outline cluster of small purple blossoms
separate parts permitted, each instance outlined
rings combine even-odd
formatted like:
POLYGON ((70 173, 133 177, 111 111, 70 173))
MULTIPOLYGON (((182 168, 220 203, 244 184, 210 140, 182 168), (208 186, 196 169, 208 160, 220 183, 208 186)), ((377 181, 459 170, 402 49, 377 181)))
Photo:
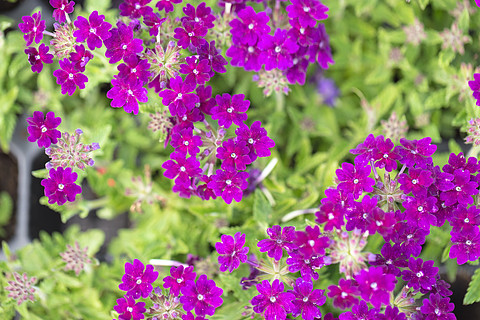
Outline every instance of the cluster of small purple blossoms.
POLYGON ((48 198, 48 203, 62 205, 68 201, 71 202, 75 201, 76 195, 82 192, 82 188, 75 183, 78 177, 77 173, 73 171, 75 167, 84 171, 85 166, 92 166, 94 162, 89 153, 100 148, 97 142, 89 145, 82 144, 80 140, 81 130, 78 128, 72 136, 66 132, 62 133, 56 129, 61 124, 61 117, 55 117, 54 112, 48 112, 45 117, 41 111, 35 111, 32 117, 27 118, 28 125, 27 130, 29 134, 28 141, 32 142, 36 142, 39 147, 45 147, 45 152, 52 160, 45 165, 49 171, 48 178, 42 180, 41 185, 45 187, 44 193, 48 198))
POLYGON ((324 25, 318 22, 327 18, 328 8, 318 0, 293 0, 286 7, 287 16, 281 9, 282 4, 278 1, 276 7, 257 13, 252 7, 247 6, 240 10, 236 8, 235 18, 230 22, 233 45, 227 50, 226 55, 232 58, 231 62, 233 66, 242 67, 247 71, 253 71, 261 73, 279 71, 272 81, 273 91, 267 84, 264 93, 269 94, 274 91, 288 93, 289 87, 280 85, 282 77, 291 84, 298 83, 302 85, 305 83, 306 73, 309 64, 317 62, 322 69, 327 69, 329 64, 333 63, 329 41, 324 25))
MULTIPOLYGON (((205 200, 221 197, 228 204, 242 199, 244 190, 248 187, 249 173, 245 170, 259 157, 268 157, 275 144, 258 121, 248 126, 246 113, 251 104, 243 94, 222 94, 212 97, 212 89, 207 82, 217 73, 225 73, 227 62, 213 40, 208 42, 206 38, 216 19, 211 8, 203 2, 195 6, 188 4, 183 8, 184 17, 174 20, 168 12, 173 11, 173 4, 181 1, 157 1, 155 9, 149 5, 151 0, 127 0, 120 5, 120 14, 123 18, 112 27, 98 11, 93 11, 88 18, 79 16, 71 21, 69 16, 73 11, 73 1, 59 0, 50 2, 55 9, 54 17, 58 22, 55 26, 55 33, 45 32, 45 21, 41 21, 40 13, 24 18, 25 23, 20 26, 28 45, 34 40, 40 42, 44 33, 55 37, 52 41, 54 55, 59 58, 60 68, 53 73, 61 87, 62 94, 72 95, 78 88, 83 89, 88 80, 84 73, 87 64, 93 57, 93 51, 105 45, 105 56, 111 64, 117 64, 118 73, 111 79, 112 87, 106 94, 111 100, 111 107, 122 108, 128 113, 139 114, 140 103, 148 101, 147 88, 153 88, 170 112, 159 120, 168 123, 158 125, 165 129, 165 147, 169 144, 174 148, 169 160, 163 164, 165 176, 176 181, 172 189, 183 197, 197 196, 205 200), (193 55, 183 57, 180 49, 187 49, 193 55), (230 135, 227 131, 233 124, 236 128, 230 135), (145 30, 153 38, 145 40, 145 30)), ((47 57, 49 48, 42 44, 38 52, 29 49, 29 60, 36 71, 41 69, 41 62, 51 61, 52 55, 47 57)), ((80 166, 85 166, 90 161, 85 154, 76 156, 82 159, 80 166)), ((59 159, 51 159, 53 164, 59 159)))
POLYGON ((141 261, 135 259, 133 263, 125 263, 125 273, 119 286, 120 290, 127 291, 124 297, 117 300, 117 305, 113 308, 119 315, 119 320, 135 320, 144 319, 146 314, 149 319, 181 319, 186 320, 201 319, 205 319, 205 316, 213 316, 216 308, 223 304, 223 300, 221 297, 223 290, 217 286, 213 280, 207 278, 206 274, 202 274, 197 278, 196 274, 193 270, 193 266, 185 266, 181 264, 171 267, 170 271, 170 275, 163 279, 163 285, 164 289, 169 289, 167 294, 163 294, 159 287, 153 288, 153 283, 158 279, 158 273, 151 264, 145 267, 141 261), (147 298, 152 302, 152 306, 147 309, 145 302, 136 302, 140 297, 147 298))

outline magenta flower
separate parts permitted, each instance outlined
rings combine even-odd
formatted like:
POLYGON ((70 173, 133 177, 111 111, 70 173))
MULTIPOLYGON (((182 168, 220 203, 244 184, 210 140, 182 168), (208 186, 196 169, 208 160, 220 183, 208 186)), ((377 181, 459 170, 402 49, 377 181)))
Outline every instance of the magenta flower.
POLYGON ((148 70, 150 67, 150 65, 146 59, 141 59, 135 54, 123 57, 124 63, 117 66, 119 72, 118 77, 120 78, 124 78, 127 82, 132 83, 136 83, 137 79, 142 83, 147 83, 151 74, 148 70))
POLYGON ((221 297, 223 290, 217 286, 213 280, 208 280, 206 274, 201 274, 196 283, 192 280, 187 280, 185 286, 181 288, 182 297, 181 295, 180 301, 183 305, 184 310, 187 311, 195 310, 196 316, 204 316, 206 315, 213 316, 215 312, 215 309, 222 305, 223 301, 221 297))
POLYGON ((170 179, 175 179, 175 184, 180 185, 187 186, 190 184, 191 178, 195 177, 201 174, 202 170, 200 167, 200 163, 193 155, 186 159, 186 155, 176 152, 175 152, 170 155, 170 160, 168 160, 162 164, 162 168, 166 169, 164 176, 170 179))
POLYGON ((244 124, 240 125, 235 131, 237 135, 237 141, 242 141, 246 144, 249 149, 249 155, 251 162, 255 161, 259 157, 269 157, 271 154, 270 149, 274 147, 275 143, 272 139, 267 136, 267 131, 262 127, 260 121, 255 121, 250 128, 244 124))
POLYGON ((368 177, 371 171, 370 165, 364 166, 358 163, 353 164, 349 163, 342 163, 342 169, 337 169, 336 172, 337 177, 340 182, 338 185, 338 190, 348 194, 348 193, 352 193, 354 198, 358 199, 363 192, 372 192, 375 181, 374 179, 368 177))
POLYGON ((424 289, 425 290, 430 290, 435 283, 439 268, 437 267, 433 267, 434 263, 433 259, 424 262, 421 258, 415 259, 414 257, 410 257, 408 261, 408 268, 402 271, 402 279, 408 282, 407 285, 409 287, 413 287, 414 290, 424 289))
POLYGON ((110 30, 112 26, 111 24, 105 21, 105 15, 99 15, 97 11, 93 11, 90 15, 88 20, 82 16, 78 16, 74 23, 74 24, 77 29, 73 34, 76 38, 76 42, 82 42, 87 41, 88 48, 91 50, 102 47, 102 42, 110 38, 112 34, 111 34, 110 30))
POLYGON ((210 7, 206 6, 206 2, 202 2, 196 8, 188 2, 183 9, 185 16, 181 18, 182 23, 187 23, 187 22, 200 25, 209 29, 214 27, 213 21, 215 20, 215 16, 213 15, 210 7))
POLYGON ((159 34, 159 30, 161 26, 166 19, 167 18, 161 18, 159 14, 157 13, 152 13, 154 12, 147 14, 143 17, 143 21, 146 26, 149 27, 149 34, 150 36, 155 37, 159 34))
POLYGON ((257 45, 263 51, 260 57, 260 60, 265 61, 265 70, 271 70, 277 68, 281 70, 284 70, 293 66, 293 60, 292 56, 299 48, 295 40, 288 36, 287 30, 280 29, 276 29, 274 36, 266 34, 257 45))
POLYGON ((203 200, 216 199, 216 196, 214 191, 212 188, 208 187, 208 183, 213 180, 211 179, 214 175, 211 176, 204 175, 199 179, 204 183, 202 184, 197 186, 197 195, 203 200))
POLYGON ((134 38, 133 30, 131 27, 120 21, 117 24, 117 28, 110 29, 111 36, 104 40, 104 43, 107 49, 105 55, 108 58, 110 58, 109 63, 113 64, 121 60, 126 56, 139 53, 143 51, 143 41, 140 39, 134 38))
POLYGON ((419 228, 415 225, 405 222, 398 222, 395 228, 397 232, 393 234, 392 239, 394 243, 401 245, 402 250, 404 250, 406 256, 411 256, 409 255, 418 256, 422 250, 422 246, 425 242, 426 237, 430 231, 419 228))
POLYGON ((81 89, 85 89, 85 83, 89 79, 77 69, 75 68, 75 64, 67 58, 59 61, 60 69, 54 70, 53 75, 57 78, 56 83, 61 85, 61 93, 71 95, 76 91, 77 85, 81 89))
POLYGON ((184 49, 186 49, 191 45, 196 48, 198 48, 208 42, 202 37, 205 37, 207 33, 207 28, 199 24, 194 24, 188 21, 183 24, 183 28, 176 28, 174 31, 174 38, 178 40, 178 46, 184 49))
POLYGON ((314 28, 307 26, 301 24, 298 19, 290 19, 289 22, 292 28, 288 31, 290 37, 294 39, 296 39, 298 44, 303 47, 307 47, 313 44, 314 36, 313 37, 314 28))
POLYGON ((289 256, 286 260, 286 263, 289 265, 287 270, 293 273, 300 271, 301 277, 304 279, 308 279, 312 278, 315 280, 319 280, 319 274, 315 270, 320 268, 325 265, 325 261, 323 256, 308 255, 299 250, 293 250, 295 251, 288 252, 289 256))
POLYGON ((374 259, 369 259, 370 264, 376 266, 382 266, 384 273, 392 274, 396 276, 399 276, 401 272, 399 268, 403 268, 407 267, 406 255, 405 254, 405 249, 398 244, 394 244, 393 246, 387 241, 382 247, 381 254, 376 254, 374 259))
POLYGON ((371 162, 375 161, 375 156, 378 152, 377 145, 377 140, 373 134, 369 134, 364 142, 360 143, 355 149, 350 150, 350 153, 357 155, 354 162, 366 165, 371 162))
POLYGON ((479 106, 480 106, 480 75, 479 73, 475 73, 474 76, 474 80, 470 81, 468 81, 468 84, 470 88, 473 92, 472 91, 472 95, 476 101, 476 105, 479 106))
POLYGON ((478 227, 480 224, 480 210, 475 206, 471 206, 468 208, 462 205, 458 205, 454 210, 451 218, 450 223, 453 228, 452 232, 459 232, 459 233, 463 230, 472 229, 478 227))
POLYGON ((211 69, 209 60, 205 59, 201 60, 197 59, 194 55, 185 59, 186 63, 181 65, 179 71, 182 74, 186 74, 185 82, 193 86, 200 84, 200 85, 204 84, 210 80, 210 73, 211 69))
POLYGON ((292 301, 295 300, 295 296, 289 292, 284 292, 284 284, 277 279, 275 279, 271 284, 267 279, 256 285, 257 290, 260 294, 254 297, 251 302, 254 312, 264 315, 265 320, 285 320, 287 314, 293 307, 292 301))
POLYGON ((263 50, 257 46, 253 46, 246 44, 233 44, 226 52, 226 56, 232 58, 230 65, 238 67, 243 67, 247 71, 254 71, 258 72, 262 69, 262 65, 265 63, 262 59, 263 50))
POLYGON ((438 198, 432 197, 406 197, 406 198, 403 204, 405 208, 405 214, 407 218, 411 223, 416 223, 421 229, 429 230, 430 225, 435 225, 437 222, 437 218, 433 213, 437 212, 438 208, 436 204, 438 198))
POLYGON ((329 292, 328 292, 327 296, 333 300, 333 306, 336 308, 345 309, 349 308, 353 305, 355 305, 359 302, 357 296, 360 296, 360 292, 357 285, 351 280, 341 279, 340 278, 338 286, 332 285, 328 287, 329 292))
POLYGON ((411 191, 414 196, 419 197, 426 196, 428 187, 433 184, 435 180, 431 176, 432 172, 428 170, 416 169, 410 169, 408 173, 409 174, 403 173, 399 176, 398 181, 400 184, 400 190, 404 191, 405 194, 409 194, 411 191))
POLYGON ((371 267, 367 270, 361 270, 359 274, 356 275, 355 279, 358 283, 358 288, 361 294, 362 299, 369 302, 375 307, 380 308, 382 304, 389 305, 390 294, 395 288, 396 281, 397 281, 395 276, 391 274, 384 274, 382 267, 371 267))
POLYGON ((383 210, 378 207, 377 204, 378 203, 377 198, 365 195, 360 202, 352 202, 352 208, 347 211, 346 218, 347 218, 346 229, 347 231, 351 231, 355 229, 359 229, 363 232, 367 231, 370 222, 370 218, 375 211, 379 211, 383 212, 383 210))
POLYGON ((243 124, 243 123, 248 117, 246 113, 250 105, 250 101, 245 99, 245 94, 237 94, 232 97, 229 93, 225 93, 216 97, 217 106, 213 107, 211 111, 213 120, 218 120, 219 126, 223 126, 228 129, 232 124, 232 122, 239 126, 243 124))
POLYGON ((211 115, 211 109, 215 106, 216 102, 215 101, 212 97, 212 86, 207 86, 201 85, 197 87, 195 92, 199 99, 199 103, 198 101, 194 106, 199 108, 202 113, 209 115, 211 115))
POLYGON ((292 251, 298 247, 293 243, 295 236, 295 227, 291 226, 284 227, 283 230, 279 225, 275 225, 267 229, 267 233, 270 239, 264 239, 259 241, 257 245, 260 252, 267 252, 268 256, 278 261, 282 258, 284 248, 288 251, 292 251))
POLYGON ((343 313, 339 315, 339 320, 378 320, 379 318, 378 310, 377 308, 373 308, 369 310, 369 308, 367 304, 364 300, 360 300, 360 302, 352 307, 352 311, 343 313))
POLYGON ((75 10, 74 9, 75 2, 67 0, 50 0, 49 2, 52 7, 56 9, 53 12, 53 17, 56 21, 60 23, 64 23, 66 20, 66 15, 71 13, 75 10))
POLYGON ((194 109, 196 104, 199 100, 198 96, 192 92, 195 88, 195 84, 184 82, 180 75, 170 79, 170 89, 166 89, 160 92, 159 95, 163 99, 162 102, 164 105, 169 107, 169 110, 172 116, 177 116, 182 117, 188 112, 194 109))
POLYGON ((301 252, 307 256, 321 256, 325 255, 325 251, 330 245, 330 240, 327 236, 323 236, 318 225, 314 226, 316 227, 307 226, 304 231, 295 231, 295 237, 294 244, 298 247, 300 252, 301 252))
MULTIPOLYGON (((308 59, 305 56, 303 51, 307 50, 302 46, 296 53, 292 55, 292 61, 293 65, 285 71, 285 75, 289 83, 293 84, 297 83, 301 85, 305 84, 306 77, 306 73, 309 63, 308 59)), ((334 105, 339 92, 335 86, 333 80, 327 79, 321 82, 317 85, 319 93, 321 93, 324 103, 330 106, 334 105)))
POLYGON ((313 36, 313 44, 309 48, 309 61, 312 63, 317 62, 320 66, 320 67, 324 69, 328 69, 328 65, 334 63, 331 52, 329 37, 327 33, 323 24, 319 24, 314 30, 312 34, 313 36))
POLYGON ((452 259, 457 258, 457 263, 460 265, 465 263, 468 261, 473 261, 477 260, 480 256, 480 233, 478 228, 473 228, 471 229, 464 230, 461 232, 451 232, 451 241, 453 244, 450 250, 449 257, 452 259))
POLYGON ((154 267, 152 265, 148 265, 145 267, 143 263, 139 259, 134 259, 133 264, 129 262, 125 263, 125 273, 122 277, 122 282, 119 286, 119 289, 123 291, 127 291, 126 296, 130 296, 135 300, 141 297, 146 298, 149 296, 153 289, 152 283, 158 278, 158 272, 154 271, 154 267))
POLYGON ((159 0, 156 4, 156 6, 159 11, 164 10, 165 10, 165 14, 174 10, 173 5, 173 4, 177 4, 182 2, 182 0, 159 0))
POLYGON ((317 22, 317 21, 326 19, 329 16, 325 13, 330 9, 317 0, 291 0, 292 4, 287 6, 286 10, 288 13, 288 17, 292 19, 297 19, 301 25, 305 27, 309 26, 314 28, 317 22))
POLYGON ((196 273, 193 271, 194 267, 193 266, 185 267, 181 265, 177 267, 171 267, 170 272, 171 276, 168 276, 163 279, 164 284, 164 288, 170 288, 170 294, 174 296, 178 296, 180 292, 181 288, 183 288, 188 280, 194 281, 196 277, 196 273))
POLYGON ((387 172, 391 172, 397 169, 397 161, 401 158, 395 151, 393 142, 388 138, 386 139, 381 135, 376 138, 377 147, 376 151, 378 151, 374 154, 375 162, 375 167, 381 168, 385 168, 387 172))
POLYGON ((145 306, 145 302, 135 302, 135 299, 130 296, 125 296, 116 300, 117 304, 114 308, 115 311, 119 313, 119 320, 131 320, 129 319, 137 320, 144 319, 144 314, 143 314, 146 310, 145 306))
POLYGON ((59 205, 63 205, 67 200, 70 202, 76 201, 75 200, 76 195, 82 192, 82 188, 74 183, 76 182, 78 176, 77 173, 73 172, 71 168, 64 169, 61 167, 49 170, 49 178, 41 180, 41 185, 45 187, 44 193, 48 198, 48 203, 51 204, 56 203, 59 205))
POLYGON ((428 299, 423 299, 423 304, 420 308, 421 313, 426 316, 424 320, 456 320, 455 314, 451 313, 454 309, 454 304, 450 302, 450 298, 444 298, 438 294, 431 294, 428 299))
POLYGON ((119 5, 120 15, 129 17, 132 19, 140 18, 140 17, 148 15, 153 13, 153 9, 147 5, 152 1, 150 0, 125 0, 124 2, 119 5))
POLYGON ((34 111, 33 116, 26 119, 29 124, 27 130, 29 134, 28 141, 33 142, 37 142, 38 147, 43 147, 48 148, 52 143, 56 144, 61 136, 61 132, 56 129, 62 121, 60 117, 55 117, 54 112, 47 112, 45 120, 42 111, 34 111))
POLYGON ((76 46, 75 47, 75 51, 70 52, 70 61, 75 63, 74 64, 74 68, 79 70, 79 71, 84 73, 86 64, 92 59, 93 59, 93 55, 90 51, 86 50, 84 46, 82 45, 78 45, 76 46))
POLYGON ((473 203, 473 199, 472 196, 479 194, 478 187, 478 183, 470 180, 470 173, 468 170, 456 169, 453 174, 455 179, 451 182, 454 184, 452 190, 447 191, 440 193, 440 199, 444 202, 446 206, 451 206, 457 203, 461 204, 466 206, 473 203))
POLYGON ((200 152, 199 146, 203 144, 201 137, 197 135, 193 135, 193 128, 174 129, 178 127, 174 127, 172 131, 171 145, 175 148, 175 152, 178 152, 185 155, 189 153, 192 157, 200 152))
POLYGON ((214 74, 214 71, 218 73, 225 73, 226 71, 225 65, 228 65, 228 63, 222 55, 220 50, 215 47, 215 41, 211 41, 210 43, 206 43, 198 48, 197 49, 197 53, 200 60, 207 59, 209 62, 211 68, 210 73, 211 78, 214 74))
POLYGON ((115 108, 119 108, 123 107, 126 113, 132 113, 137 115, 139 110, 138 102, 148 102, 147 91, 142 85, 141 81, 130 82, 126 79, 123 79, 115 76, 112 80, 112 87, 107 93, 107 98, 112 99, 111 103, 111 107, 115 108))
POLYGON ((246 170, 246 165, 250 164, 251 160, 248 155, 249 149, 242 140, 238 144, 232 139, 223 142, 222 147, 217 148, 217 158, 223 160, 221 166, 222 169, 228 171, 242 170, 246 170))
POLYGON ((43 67, 43 63, 49 64, 53 63, 53 54, 48 54, 49 49, 50 48, 43 43, 39 46, 38 52, 35 47, 28 47, 25 51, 25 52, 28 56, 28 60, 31 66, 31 70, 34 72, 40 73, 42 71, 43 67))
POLYGON ((233 43, 238 44, 246 44, 251 46, 255 46, 260 38, 261 39, 264 35, 268 35, 270 32, 270 28, 268 25, 269 19, 268 15, 264 12, 259 12, 258 15, 252 7, 249 6, 237 13, 238 19, 234 19, 230 22, 232 38, 233 43))
POLYGON ((216 250, 219 255, 218 260, 219 265, 220 263, 220 271, 223 272, 229 271, 230 273, 239 267, 240 263, 244 263, 248 260, 247 254, 250 248, 246 247, 244 249, 246 235, 238 232, 233 237, 230 235, 221 235, 221 242, 216 242, 215 246, 216 250))
POLYGON ((320 210, 315 213, 316 218, 315 221, 319 224, 324 224, 324 231, 330 231, 334 229, 341 230, 341 228, 345 223, 344 210, 341 205, 331 202, 327 202, 320 205, 320 210))
POLYGON ((248 186, 247 178, 250 176, 247 172, 225 171, 218 169, 212 179, 208 184, 208 187, 214 190, 216 196, 221 196, 224 201, 229 205, 234 199, 236 202, 240 202, 243 196, 242 190, 245 190, 248 186))
POLYGON ((422 168, 427 169, 427 166, 433 163, 431 156, 436 152, 437 146, 431 144, 431 137, 427 137, 419 140, 408 140, 404 138, 400 139, 400 142, 402 145, 395 148, 397 152, 401 157, 400 162, 401 164, 405 164, 408 168, 413 168, 414 166, 422 168))
POLYGON ((313 285, 311 281, 306 281, 301 278, 297 278, 293 288, 294 289, 289 291, 295 296, 295 300, 293 301, 292 314, 293 317, 297 317, 301 314, 303 320, 313 320, 316 318, 320 319, 322 315, 319 309, 326 301, 326 297, 324 295, 324 290, 317 289, 313 290, 313 285))
POLYGON ((24 39, 26 42, 26 46, 30 46, 34 41, 38 44, 43 38, 43 33, 46 28, 45 24, 45 20, 41 20, 41 11, 35 13, 31 16, 23 16, 22 19, 23 23, 18 24, 19 29, 24 33, 24 39))

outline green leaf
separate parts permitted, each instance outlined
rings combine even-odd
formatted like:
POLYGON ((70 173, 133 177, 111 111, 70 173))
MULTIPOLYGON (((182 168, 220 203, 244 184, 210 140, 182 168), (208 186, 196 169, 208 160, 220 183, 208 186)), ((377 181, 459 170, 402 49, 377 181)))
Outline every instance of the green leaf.
POLYGON ((450 66, 451 62, 452 62, 456 55, 451 49, 446 49, 448 50, 442 51, 440 52, 439 57, 439 65, 444 69, 450 66))
POLYGON ((36 170, 32 172, 32 176, 37 177, 35 178, 40 178, 44 179, 47 178, 48 174, 48 170, 46 169, 38 169, 40 170, 36 170))
POLYGON ((459 21, 458 23, 459 29, 463 30, 468 32, 469 24, 469 14, 467 8, 465 8, 461 14, 458 20, 459 21))
POLYGON ((472 278, 463 301, 463 304, 466 305, 472 304, 480 301, 480 269, 477 269, 472 277, 472 278))
POLYGON ((429 4, 430 0, 418 0, 419 5, 422 10, 424 10, 428 4, 429 4))
POLYGON ((272 208, 268 201, 261 191, 257 189, 256 188, 255 193, 253 212, 253 216, 255 220, 263 226, 263 225, 268 224, 268 222, 271 217, 272 208))

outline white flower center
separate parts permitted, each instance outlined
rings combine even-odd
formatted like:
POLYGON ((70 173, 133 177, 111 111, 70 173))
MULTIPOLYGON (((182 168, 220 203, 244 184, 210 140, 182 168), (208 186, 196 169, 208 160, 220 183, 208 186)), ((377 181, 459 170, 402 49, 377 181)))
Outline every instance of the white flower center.
POLYGON ((310 10, 310 8, 306 6, 304 7, 303 8, 304 13, 305 12, 309 12, 310 10))
POLYGON ((278 53, 281 51, 281 47, 280 46, 276 46, 275 48, 275 52, 278 53))
POLYGON ((416 209, 420 212, 424 210, 423 206, 420 206, 416 209))
POLYGON ((308 297, 304 297, 302 300, 304 301, 302 302, 307 302, 308 301, 308 297))
POLYGON ((332 213, 328 213, 328 218, 329 220, 333 220, 334 219, 334 215, 332 213))
POLYGON ((270 300, 273 304, 274 303, 276 302, 276 298, 272 296, 271 298, 270 296, 270 300))
POLYGON ((189 141, 184 141, 183 145, 184 144, 186 146, 190 145, 189 144, 189 141))
POLYGON ((197 108, 199 108, 201 104, 198 102, 195 104, 196 109, 197 108))
POLYGON ((385 153, 383 156, 383 158, 386 158, 384 159, 388 158, 388 154, 385 153))
POLYGON ((446 208, 446 206, 444 202, 442 202, 441 206, 443 207, 441 208, 446 208))
POLYGON ((182 118, 182 121, 186 121, 187 120, 187 116, 185 114, 182 118))
POLYGON ((73 80, 73 74, 71 73, 69 73, 68 78, 71 80, 73 80))
POLYGON ((376 225, 379 227, 383 225, 383 222, 381 221, 376 221, 376 225))
POLYGON ((64 10, 65 8, 65 4, 62 4, 61 8, 60 9, 60 10, 64 10))
POLYGON ((182 99, 183 96, 182 93, 178 93, 177 98, 178 99, 182 99))
POLYGON ((197 17, 195 17, 194 20, 195 22, 199 22, 201 20, 197 17))
POLYGON ((140 5, 138 3, 136 4, 135 5, 135 9, 138 9, 136 10, 140 9, 140 5))
POLYGON ((410 152, 415 155, 417 154, 417 151, 413 150, 410 152))
POLYGON ((413 185, 417 184, 417 180, 415 179, 413 179, 412 182, 412 184, 415 184, 413 185))
POLYGON ((363 219, 366 219, 367 217, 367 213, 363 213, 363 216, 362 214, 363 219))
POLYGON ((58 184, 58 188, 59 190, 63 190, 64 188, 64 184, 60 184, 62 183, 58 184))
POLYGON ((175 281, 178 283, 182 283, 182 278, 180 278, 175 281))
POLYGON ((127 45, 125 43, 122 47, 123 50, 126 50, 127 49, 127 45))
POLYGON ((138 285, 142 283, 142 280, 141 279, 137 279, 136 284, 138 285))
POLYGON ((252 30, 254 27, 253 23, 251 23, 248 25, 248 29, 252 30))
POLYGON ((187 34, 189 35, 187 36, 192 37, 193 35, 193 33, 191 32, 187 34))
POLYGON ((199 73, 196 68, 195 70, 194 68, 193 73, 197 75, 199 73))
POLYGON ((470 221, 468 217, 464 219, 465 224, 466 223, 469 223, 470 221))
POLYGON ((423 276, 424 275, 422 271, 420 271, 416 273, 416 276, 419 278, 423 276))
POLYGON ((359 180, 360 179, 354 179, 353 182, 354 184, 358 184, 359 180))
POLYGON ((226 184, 230 186, 232 183, 233 182, 229 179, 228 178, 225 182, 226 184))
POLYGON ((36 55, 35 58, 36 60, 40 60, 41 56, 40 58, 40 55, 36 55))
POLYGON ((197 299, 201 301, 204 300, 204 296, 202 294, 198 294, 197 298, 199 298, 197 299))
POLYGON ((411 234, 407 235, 407 239, 411 239, 413 236, 414 235, 411 234))
POLYGON ((472 241, 470 240, 468 240, 464 243, 469 246, 472 244, 472 241))
POLYGON ((94 28, 90 28, 89 31, 91 33, 95 33, 95 29, 94 28))
POLYGON ((254 142, 253 138, 249 138, 248 141, 249 144, 253 144, 254 142))
POLYGON ((309 240, 308 243, 312 248, 315 244, 315 241, 313 240, 309 240))
POLYGON ((233 112, 233 108, 232 107, 228 107, 230 108, 226 108, 228 109, 226 110, 228 113, 232 113, 233 112))
POLYGON ((33 29, 34 33, 35 32, 37 31, 37 27, 35 26, 33 29))
POLYGON ((254 48, 251 46, 248 47, 248 52, 251 53, 255 52, 254 51, 254 48))
POLYGON ((346 298, 348 295, 346 292, 342 292, 341 295, 342 298, 346 298))
POLYGON ((393 263, 391 259, 389 259, 385 262, 387 265, 391 265, 393 263))
POLYGON ((130 89, 127 91, 129 95, 133 96, 133 91, 130 89))
POLYGON ((441 315, 441 312, 437 307, 434 311, 436 315, 441 315))
POLYGON ((373 282, 370 286, 373 290, 377 290, 378 285, 377 284, 376 282, 373 282))
POLYGON ((232 152, 234 153, 231 153, 231 158, 236 158, 237 157, 236 153, 232 152))
POLYGON ((462 190, 460 186, 458 186, 455 188, 457 192, 460 192, 462 190))
POLYGON ((132 70, 132 73, 136 73, 137 71, 137 69, 136 68, 132 68, 131 72, 132 70))
POLYGON ((185 172, 186 170, 187 169, 183 166, 181 166, 180 169, 180 171, 185 172))
POLYGON ((305 33, 305 29, 303 27, 299 29, 300 33, 303 35, 305 33))
POLYGON ((132 307, 127 307, 127 311, 130 313, 132 313, 133 309, 132 307))
POLYGON ((43 124, 41 127, 41 132, 44 133, 48 130, 47 129, 43 124))

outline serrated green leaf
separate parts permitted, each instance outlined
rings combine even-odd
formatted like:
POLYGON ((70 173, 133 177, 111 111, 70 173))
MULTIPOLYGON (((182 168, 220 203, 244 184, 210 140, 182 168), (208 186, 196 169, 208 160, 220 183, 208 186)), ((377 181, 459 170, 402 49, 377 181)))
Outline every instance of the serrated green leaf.
POLYGON ((463 30, 468 32, 469 24, 469 19, 470 17, 467 8, 464 8, 458 20, 458 25, 459 29, 463 30))
POLYGON ((268 223, 271 218, 272 207, 266 198, 263 194, 259 189, 256 189, 255 192, 254 197, 253 218, 259 223, 263 226, 263 225, 268 224, 268 223))
POLYGON ((456 55, 453 50, 449 49, 448 49, 440 52, 438 60, 439 60, 439 64, 442 68, 446 68, 449 67, 452 61, 455 57, 456 55))
POLYGON ((472 277, 466 294, 464 298, 463 303, 466 305, 472 304, 480 301, 480 269, 477 269, 472 277))

